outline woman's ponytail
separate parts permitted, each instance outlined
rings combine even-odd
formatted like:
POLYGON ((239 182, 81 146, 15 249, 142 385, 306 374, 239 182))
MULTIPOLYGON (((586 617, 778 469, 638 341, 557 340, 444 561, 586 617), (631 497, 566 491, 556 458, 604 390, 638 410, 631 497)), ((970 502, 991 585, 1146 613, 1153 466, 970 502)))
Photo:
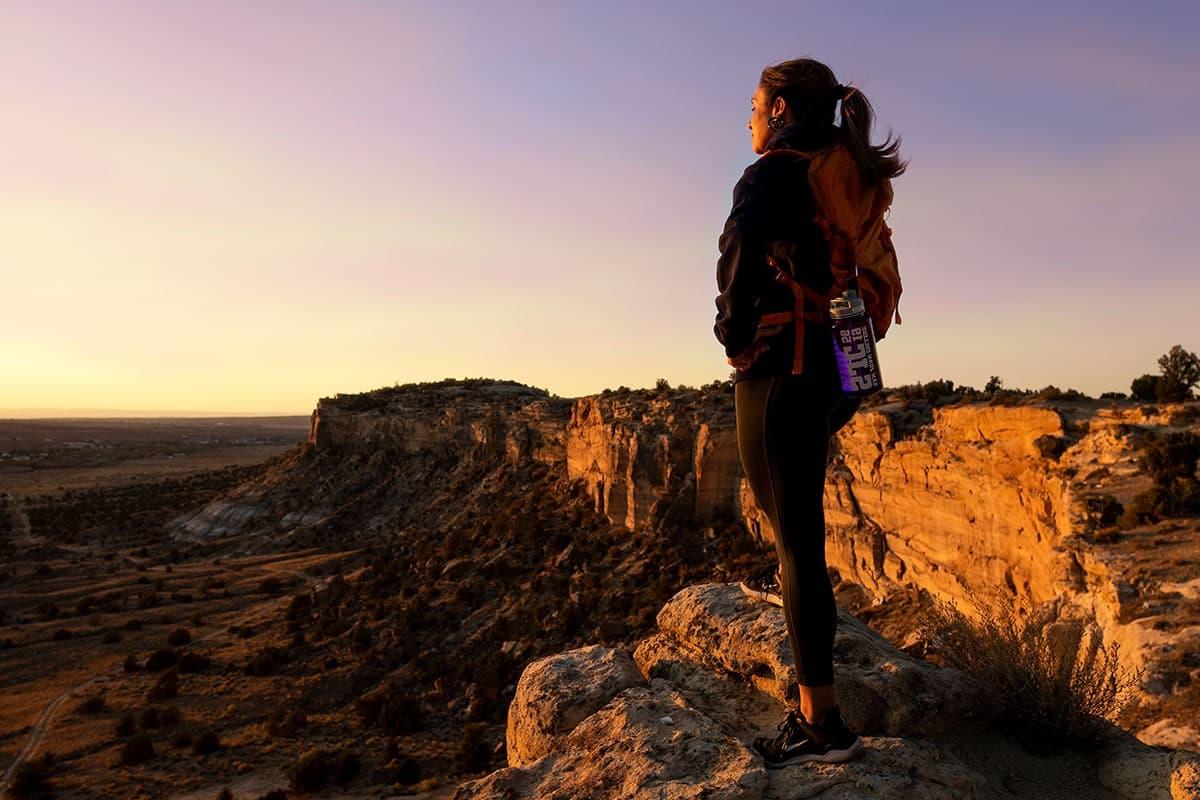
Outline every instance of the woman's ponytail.
POLYGON ((846 87, 841 99, 841 140, 855 159, 866 183, 872 185, 882 180, 896 177, 904 173, 907 164, 899 156, 900 137, 889 136, 881 145, 870 144, 870 136, 874 121, 873 108, 864 94, 855 87, 846 87))

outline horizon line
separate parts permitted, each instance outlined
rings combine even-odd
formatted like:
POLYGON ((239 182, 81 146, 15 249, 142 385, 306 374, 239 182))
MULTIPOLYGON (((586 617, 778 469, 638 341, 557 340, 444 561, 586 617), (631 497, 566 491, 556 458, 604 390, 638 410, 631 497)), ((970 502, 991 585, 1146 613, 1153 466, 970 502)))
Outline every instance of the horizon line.
POLYGON ((95 418, 177 417, 271 417, 311 416, 312 411, 221 411, 186 409, 132 409, 110 408, 24 407, 10 408, 0 407, 0 421, 12 419, 36 419, 95 418), (17 414, 21 416, 5 416, 9 414, 17 414), (44 416, 29 416, 37 413, 44 416))

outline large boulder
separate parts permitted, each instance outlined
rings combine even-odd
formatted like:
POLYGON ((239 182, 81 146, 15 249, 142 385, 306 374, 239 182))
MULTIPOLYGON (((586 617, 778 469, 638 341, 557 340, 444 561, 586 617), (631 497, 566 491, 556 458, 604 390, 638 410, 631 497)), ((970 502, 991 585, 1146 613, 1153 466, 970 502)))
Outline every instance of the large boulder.
POLYGON ((531 763, 554 749, 555 743, 624 689, 647 683, 627 652, 596 645, 591 645, 540 659, 527 665, 519 679, 513 702, 509 706, 506 731, 508 764, 515 767, 531 763))
POLYGON ((704 797, 710 800, 759 800, 769 783, 762 761, 741 742, 727 735, 712 719, 693 709, 666 681, 655 679, 647 686, 632 686, 620 692, 555 743, 555 750, 524 766, 501 769, 477 781, 461 785, 454 796, 455 800, 499 800, 503 798, 581 798, 621 800, 679 800, 704 797))

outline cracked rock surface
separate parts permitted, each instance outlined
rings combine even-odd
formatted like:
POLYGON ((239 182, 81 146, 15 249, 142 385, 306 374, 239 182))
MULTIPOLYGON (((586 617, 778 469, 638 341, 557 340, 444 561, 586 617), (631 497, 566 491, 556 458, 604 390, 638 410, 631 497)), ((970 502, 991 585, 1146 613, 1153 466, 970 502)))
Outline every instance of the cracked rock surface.
POLYGON ((1098 751, 1045 757, 1025 753, 1012 739, 990 728, 993 716, 982 689, 958 670, 939 668, 904 654, 843 611, 834 648, 840 707, 849 724, 863 735, 865 748, 845 764, 808 762, 770 771, 750 745, 755 736, 774 734, 796 680, 780 608, 747 598, 734 583, 713 583, 688 586, 670 599, 657 615, 658 631, 638 642, 633 652, 593 645, 549 656, 527 666, 508 714, 509 766, 458 787, 454 800, 574 799, 785 798, 962 800, 1019 796, 1063 800, 1091 798, 1197 800, 1198 757, 1194 753, 1147 747, 1118 729, 1098 751))

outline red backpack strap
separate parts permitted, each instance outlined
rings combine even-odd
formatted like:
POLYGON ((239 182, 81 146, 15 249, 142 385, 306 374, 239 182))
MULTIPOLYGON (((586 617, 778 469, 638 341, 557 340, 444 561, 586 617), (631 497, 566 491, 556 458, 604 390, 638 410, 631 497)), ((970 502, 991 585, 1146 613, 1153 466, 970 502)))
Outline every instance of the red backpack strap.
POLYGON ((803 372, 804 362, 806 322, 825 324, 829 321, 828 315, 827 296, 796 280, 776 264, 773 256, 767 256, 768 265, 775 270, 775 280, 787 286, 792 291, 794 298, 794 307, 790 310, 761 315, 758 325, 760 329, 794 320, 794 348, 792 374, 798 375, 803 372), (817 307, 815 310, 806 310, 804 304, 805 298, 811 299, 817 307))

